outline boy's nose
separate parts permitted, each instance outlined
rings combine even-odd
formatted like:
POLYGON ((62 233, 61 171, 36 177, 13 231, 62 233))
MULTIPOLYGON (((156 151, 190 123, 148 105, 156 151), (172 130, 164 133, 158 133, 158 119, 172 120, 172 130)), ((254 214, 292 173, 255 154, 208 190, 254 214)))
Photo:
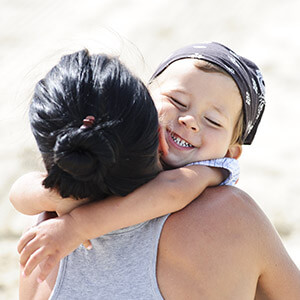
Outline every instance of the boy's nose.
POLYGON ((195 132, 198 132, 199 130, 199 126, 197 122, 193 116, 189 115, 184 115, 186 116, 180 116, 178 119, 179 124, 184 125, 182 126, 188 127, 186 128, 195 132))

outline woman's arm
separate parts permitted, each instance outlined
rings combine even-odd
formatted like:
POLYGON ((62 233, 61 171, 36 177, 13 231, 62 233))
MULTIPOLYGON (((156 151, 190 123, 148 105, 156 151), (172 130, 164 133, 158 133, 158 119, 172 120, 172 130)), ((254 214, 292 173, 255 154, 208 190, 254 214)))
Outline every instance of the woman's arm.
MULTIPOLYGON (((225 177, 224 171, 218 168, 210 168, 206 166, 191 166, 168 171, 161 172, 155 179, 149 182, 125 197, 108 197, 105 201, 101 200, 101 204, 95 204, 99 210, 107 209, 111 209, 115 210, 115 207, 126 201, 125 208, 131 205, 141 205, 140 213, 145 215, 145 218, 141 218, 141 222, 171 212, 179 210, 188 204, 208 186, 213 186, 219 184, 225 177), (111 202, 112 208, 109 208, 111 202)), ((54 190, 44 188, 42 182, 46 175, 39 172, 31 172, 20 177, 13 185, 10 191, 9 198, 15 209, 24 214, 33 215, 46 211, 55 211, 62 215, 71 211, 78 206, 88 203, 88 199, 77 200, 70 198, 63 198, 54 190)), ((134 221, 128 225, 126 221, 124 226, 113 227, 117 229, 138 223, 134 221)))
MULTIPOLYGON (((44 280, 50 272, 52 267, 62 258, 74 250, 85 240, 94 238, 117 229, 129 226, 182 209, 204 190, 208 186, 218 185, 223 179, 222 170, 203 166, 191 166, 160 173, 156 178, 144 185, 125 197, 110 197, 101 201, 88 204, 77 208, 62 217, 45 222, 31 229, 24 234, 19 243, 18 250, 21 255, 20 260, 21 264, 25 265, 24 274, 29 275, 36 266, 46 258, 48 262, 44 265, 39 279, 44 280)), ((39 197, 47 197, 48 190, 44 189, 43 193, 39 193, 39 197)), ((18 201, 25 201, 23 197, 18 201)))
POLYGON ((259 242, 262 244, 260 253, 262 257, 262 270, 259 278, 255 300, 277 300, 286 299, 295 300, 300 299, 300 271, 298 268, 289 256, 278 234, 268 220, 266 220, 265 225, 260 231, 260 235, 263 239, 259 242))

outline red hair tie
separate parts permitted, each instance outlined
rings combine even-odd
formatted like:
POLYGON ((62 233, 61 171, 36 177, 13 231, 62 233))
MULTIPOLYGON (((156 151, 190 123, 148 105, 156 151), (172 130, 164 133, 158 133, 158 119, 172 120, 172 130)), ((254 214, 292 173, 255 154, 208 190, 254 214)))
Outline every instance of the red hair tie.
POLYGON ((93 127, 95 119, 95 117, 93 116, 88 116, 84 119, 83 120, 83 125, 79 128, 83 129, 93 127))

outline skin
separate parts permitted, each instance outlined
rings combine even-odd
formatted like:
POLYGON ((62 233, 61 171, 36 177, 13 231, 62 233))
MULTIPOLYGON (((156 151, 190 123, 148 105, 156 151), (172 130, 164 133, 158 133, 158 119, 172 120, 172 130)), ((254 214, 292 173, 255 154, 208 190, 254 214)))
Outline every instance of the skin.
MULTIPOLYGON (((299 271, 289 258, 278 236, 266 217, 251 198, 240 190, 229 187, 222 187, 208 190, 185 208, 169 217, 163 229, 158 251, 157 274, 158 283, 164 299, 255 299, 300 299, 300 278, 299 271)), ((236 87, 232 79, 222 74, 205 72, 196 68, 191 60, 184 60, 171 64, 151 87, 151 92, 157 106, 162 124, 161 135, 161 148, 164 162, 170 165, 179 166, 194 161, 227 156, 238 158, 241 153, 241 145, 230 144, 234 125, 241 109, 241 100, 236 87), (175 144, 171 136, 181 139, 192 146, 183 143, 175 144)), ((57 266, 43 283, 37 285, 38 269, 29 277, 20 279, 20 289, 23 299, 47 299, 54 285, 57 272, 57 266)), ((72 232, 76 226, 64 227, 67 223, 57 222, 51 227, 58 232, 72 232)), ((79 235, 90 238, 87 234, 80 233, 79 235)), ((97 228, 96 222, 92 227, 97 228)))

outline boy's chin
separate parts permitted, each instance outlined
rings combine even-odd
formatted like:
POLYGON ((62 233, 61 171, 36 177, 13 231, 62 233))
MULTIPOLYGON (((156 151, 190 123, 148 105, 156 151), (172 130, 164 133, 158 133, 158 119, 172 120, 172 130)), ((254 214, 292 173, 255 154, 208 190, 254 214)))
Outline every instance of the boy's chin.
POLYGON ((162 160, 161 159, 161 163, 163 170, 169 170, 174 168, 176 167, 173 167, 168 164, 162 160))
POLYGON ((162 156, 160 159, 161 164, 163 168, 163 170, 168 170, 178 168, 184 166, 177 163, 174 164, 174 163, 167 160, 164 160, 162 156))

